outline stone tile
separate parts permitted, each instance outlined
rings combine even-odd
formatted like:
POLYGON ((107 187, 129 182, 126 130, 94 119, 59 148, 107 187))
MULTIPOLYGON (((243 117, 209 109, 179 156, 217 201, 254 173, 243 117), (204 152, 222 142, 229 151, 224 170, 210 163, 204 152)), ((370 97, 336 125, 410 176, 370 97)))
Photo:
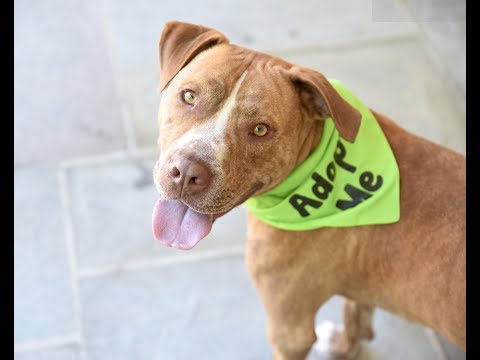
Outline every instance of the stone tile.
POLYGON ((59 198, 57 181, 55 172, 51 169, 45 168, 15 169, 14 179, 14 337, 15 342, 44 339, 53 336, 60 336, 75 331, 71 286, 69 282, 69 271, 67 263, 66 247, 62 217, 62 209, 59 198))
POLYGON ((243 260, 239 257, 231 257, 225 259, 163 267, 139 272, 119 274, 113 277, 85 279, 81 284, 87 355, 89 359, 115 360, 130 359, 146 360, 219 359, 266 359, 271 357, 265 333, 265 313, 247 276, 243 260))
POLYGON ((43 350, 29 351, 27 352, 15 353, 14 358, 16 360, 80 360, 77 349, 74 347, 61 347, 59 348, 47 349, 43 350))
POLYGON ((376 310, 374 321, 374 327, 376 330, 376 338, 362 350, 364 354, 368 354, 367 358, 373 357, 382 359, 403 360, 412 360, 437 359, 438 357, 425 333, 424 327, 408 322, 382 310, 376 310))
POLYGON ((298 64, 318 70, 326 76, 340 80, 353 91, 369 106, 379 112, 386 114, 400 125, 410 131, 465 154, 465 115, 461 110, 451 89, 446 86, 430 60, 428 55, 418 40, 394 42, 387 44, 357 48, 341 49, 327 53, 309 53, 283 56, 288 60, 298 64))
MULTIPOLYGON (((107 8, 111 22, 110 26, 115 65, 119 67, 157 62, 158 42, 164 22, 174 20, 189 22, 215 28, 225 33, 233 43, 263 50, 284 49, 322 45, 326 43, 370 37, 393 35, 414 31, 414 26, 405 22, 384 22, 374 21, 372 17, 372 2, 368 0, 325 1, 320 4, 314 0, 303 1, 301 5, 287 0, 269 1, 260 2, 253 0, 246 0, 240 4, 233 0, 204 1, 201 6, 195 1, 161 3, 157 1, 146 1, 138 2, 133 6, 131 2, 126 0, 109 0, 107 8)), ((395 7, 395 12, 402 12, 401 8, 395 7)))
MULTIPOLYGON (((87 353, 90 359, 187 359, 193 358, 206 359, 258 359, 269 358, 271 350, 265 335, 266 318, 257 294, 246 273, 243 260, 235 257, 220 260, 163 267, 140 272, 118 274, 112 277, 87 279, 83 280, 81 286, 82 301, 84 305, 84 320, 87 343, 87 353)), ((436 359, 436 355, 422 328, 402 320, 381 310, 377 310, 374 317, 375 339, 363 347, 360 359, 405 359, 413 360, 436 359)), ((339 297, 335 297, 318 312, 317 323, 326 320, 339 322, 341 318, 341 302, 339 297)))
POLYGON ((70 186, 72 197, 72 213, 75 224, 75 235, 79 268, 128 263, 134 261, 170 256, 181 257, 195 256, 200 252, 209 249, 243 244, 246 237, 246 211, 242 208, 237 208, 215 222, 212 232, 192 250, 184 251, 168 248, 154 241, 151 228, 151 219, 153 207, 158 197, 156 190, 153 184, 152 171, 155 159, 138 161, 114 162, 110 164, 87 167, 72 168, 69 172, 70 186))
POLYGON ((372 18, 373 22, 407 22, 411 21, 408 10, 407 12, 403 1, 391 0, 372 0, 371 4, 372 18), (403 11, 398 10, 399 4, 403 11))
POLYGON ((438 58, 446 67, 456 86, 464 97, 466 96, 466 21, 459 21, 455 22, 451 21, 449 22, 426 22, 420 23, 438 58))
MULTIPOLYGON (((376 309, 373 318, 373 327, 375 334, 375 338, 370 342, 363 344, 358 357, 359 360, 415 360, 437 359, 437 356, 424 331, 423 327, 413 324, 380 309, 376 309)), ((339 296, 335 296, 321 308, 317 314, 316 321, 316 325, 324 321, 330 321, 336 324, 342 323, 342 314, 343 298, 339 296)), ((309 360, 318 360, 323 358, 312 351, 309 356, 309 360)))
POLYGON ((441 345, 447 356, 448 360, 462 360, 466 359, 466 352, 446 339, 440 335, 436 334, 437 338, 439 341, 441 345))
POLYGON ((14 5, 15 16, 14 37, 14 139, 15 163, 38 162, 52 162, 72 156, 85 155, 107 151, 124 147, 124 133, 104 31, 102 12, 95 2, 49 0, 38 2, 19 0, 14 5))
POLYGON ((157 117, 159 105, 161 97, 156 91, 159 79, 159 68, 158 64, 146 64, 141 66, 132 66, 125 70, 119 72, 118 83, 126 100, 124 100, 128 107, 128 115, 134 130, 135 140, 138 146, 143 147, 154 147, 157 143, 158 132, 157 117))
POLYGON ((457 87, 465 98, 466 92, 466 0, 460 0, 455 1, 447 0, 439 0, 432 2, 428 2, 417 0, 406 0, 405 4, 412 18, 416 20, 421 28, 424 32, 432 50, 436 53, 437 60, 445 66, 453 79, 457 87))
POLYGON ((423 22, 433 22, 456 21, 465 21, 466 17, 466 0, 438 0, 427 2, 420 0, 402 0, 411 15, 418 21, 423 22))

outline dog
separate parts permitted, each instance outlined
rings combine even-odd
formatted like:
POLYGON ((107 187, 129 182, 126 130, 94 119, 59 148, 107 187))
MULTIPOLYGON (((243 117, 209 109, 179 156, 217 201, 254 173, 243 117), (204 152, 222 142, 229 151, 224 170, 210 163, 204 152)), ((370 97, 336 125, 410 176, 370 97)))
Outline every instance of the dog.
POLYGON ((311 192, 280 200, 286 211, 282 221, 263 216, 262 210, 249 205, 246 250, 247 268, 267 312, 267 333, 274 359, 305 359, 316 339, 314 321, 317 310, 334 294, 345 296, 343 327, 332 329, 328 337, 328 354, 340 358, 354 357, 360 342, 374 337, 371 321, 374 307, 379 307, 404 318, 434 329, 460 347, 466 349, 466 282, 465 269, 466 259, 465 236, 466 162, 464 156, 406 131, 386 116, 364 106, 360 108, 344 96, 348 91, 316 71, 293 64, 276 57, 231 44, 225 35, 213 29, 172 20, 164 25, 159 44, 160 77, 159 90, 162 94, 158 115, 160 156, 153 170, 153 180, 161 197, 154 206, 152 225, 155 238, 166 246, 185 250, 193 247, 210 232, 214 221, 242 203, 249 204, 259 199, 276 201, 291 180, 300 176, 296 170, 308 163, 319 147, 332 148, 323 173, 318 170, 304 176, 307 190, 311 192), (388 158, 388 177, 367 171, 371 158, 351 149, 359 140, 372 147, 370 154, 388 158), (296 218, 300 221, 329 206, 335 213, 335 219, 319 218, 314 228, 296 228, 296 218), (358 140, 366 119, 378 134, 358 140), (338 227, 336 218, 355 211, 356 215, 338 227), (382 197, 375 193, 379 187, 390 200, 378 209, 382 197), (334 182, 346 175, 352 176, 348 184, 339 186, 334 182), (335 142, 323 140, 327 132, 335 142), (342 195, 332 195, 334 186, 342 195), (351 161, 355 155, 361 164, 351 161))

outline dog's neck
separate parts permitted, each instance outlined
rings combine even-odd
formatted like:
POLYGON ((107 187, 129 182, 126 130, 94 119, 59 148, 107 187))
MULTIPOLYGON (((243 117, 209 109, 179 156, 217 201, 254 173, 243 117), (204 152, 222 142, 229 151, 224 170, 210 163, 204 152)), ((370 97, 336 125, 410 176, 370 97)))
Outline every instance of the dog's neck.
POLYGON ((327 226, 342 227, 396 222, 399 218, 399 171, 395 158, 378 122, 372 113, 358 98, 339 82, 331 79, 332 84, 345 100, 358 110, 362 117, 362 125, 354 143, 350 143, 341 137, 331 118, 315 122, 322 125, 321 140, 315 141, 320 125, 311 130, 312 135, 306 137, 302 145, 302 156, 297 160, 301 163, 276 187, 245 202, 247 209, 265 222, 285 230, 310 230, 327 226), (371 141, 372 137, 376 139, 375 145, 371 141))
POLYGON ((300 144, 302 144, 296 160, 295 167, 296 168, 315 150, 319 143, 322 133, 324 121, 313 120, 311 119, 304 120, 309 123, 308 130, 302 134, 303 136, 299 141, 300 144))

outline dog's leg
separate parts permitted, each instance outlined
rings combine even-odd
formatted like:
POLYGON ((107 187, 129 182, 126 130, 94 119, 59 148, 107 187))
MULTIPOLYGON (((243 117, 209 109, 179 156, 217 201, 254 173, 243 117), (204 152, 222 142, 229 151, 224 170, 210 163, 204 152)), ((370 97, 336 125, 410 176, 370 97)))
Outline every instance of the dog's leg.
MULTIPOLYGON (((251 261, 253 253, 262 253, 257 249, 250 251, 252 247, 247 247, 247 262, 251 277, 257 289, 267 314, 267 336, 272 348, 274 360, 304 360, 316 340, 315 329, 315 316, 319 306, 330 296, 323 296, 317 292, 304 286, 309 276, 309 272, 299 272, 295 274, 290 274, 291 268, 282 269, 269 263, 267 268, 262 266, 265 262, 251 261)), ((261 259, 268 259, 266 256, 261 259)))
POLYGON ((345 299, 343 313, 343 325, 336 326, 329 322, 323 322, 315 329, 319 340, 315 347, 316 351, 327 354, 331 357, 338 359, 353 359, 357 354, 362 340, 369 340, 373 339, 374 335, 371 324, 373 313, 373 306, 361 304, 349 299, 345 299))
POLYGON ((267 329, 267 334, 272 347, 273 355, 273 359, 278 360, 301 360, 305 359, 316 340, 314 328, 315 315, 319 305, 312 302, 305 302, 309 295, 300 291, 296 292, 279 294, 278 299, 273 292, 265 304, 268 316, 267 329))
MULTIPOLYGON (((316 341, 315 328, 315 315, 321 304, 334 294, 331 290, 321 288, 312 277, 310 269, 303 269, 295 263, 295 257, 282 256, 276 257, 275 251, 272 251, 270 247, 252 241, 247 245, 246 260, 250 275, 257 289, 267 314, 267 336, 272 347, 273 359, 278 360, 304 360, 308 354, 311 347, 316 341)), ((297 259, 304 259, 300 255, 297 259)))

